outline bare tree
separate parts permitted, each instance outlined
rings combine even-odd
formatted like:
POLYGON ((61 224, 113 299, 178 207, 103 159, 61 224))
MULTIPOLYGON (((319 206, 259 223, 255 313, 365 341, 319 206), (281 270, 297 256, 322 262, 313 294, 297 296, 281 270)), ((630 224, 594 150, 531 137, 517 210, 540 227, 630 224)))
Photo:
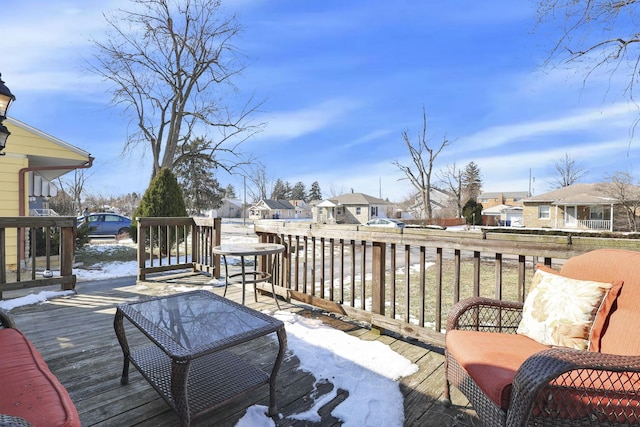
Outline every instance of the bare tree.
POLYGON ((621 1, 601 0, 578 1, 574 0, 537 0, 538 7, 539 25, 548 23, 562 27, 561 35, 552 47, 548 62, 558 59, 562 62, 579 64, 580 69, 585 70, 587 79, 592 73, 601 70, 613 74, 623 73, 623 78, 627 81, 626 92, 630 99, 634 99, 634 87, 640 77, 640 35, 636 22, 640 17, 638 5, 640 0, 625 0, 621 1))
POLYGON ((628 172, 619 171, 608 177, 604 190, 610 197, 614 198, 623 209, 626 214, 628 226, 630 231, 634 232, 638 232, 638 215, 640 212, 640 187, 634 184, 633 176, 628 172))
POLYGON ((457 166, 455 162, 449 165, 443 170, 439 171, 438 175, 441 185, 454 196, 456 208, 456 217, 462 217, 462 171, 457 166))
POLYGON ((575 159, 571 158, 568 153, 565 153, 564 157, 555 163, 554 164, 555 175, 552 180, 551 185, 553 189, 565 187, 572 185, 580 181, 586 174, 586 170, 576 163, 575 159))
MULTIPOLYGON (((329 197, 332 198, 348 193, 347 192, 342 184, 338 187, 334 182, 330 183, 329 192, 329 197)), ((348 192, 353 193, 354 193, 354 189, 350 188, 348 192)))
POLYGON ((273 179, 268 176, 266 168, 262 163, 256 163, 252 167, 247 169, 244 174, 250 183, 248 190, 249 195, 253 202, 257 202, 263 199, 268 199, 273 190, 273 179))
POLYGON ((132 10, 119 9, 105 18, 109 27, 104 41, 94 41, 96 49, 95 61, 89 65, 90 69, 112 84, 113 104, 123 107, 135 129, 128 137, 123 152, 147 144, 153 158, 152 178, 162 166, 172 169, 183 153, 178 148, 191 138, 193 132, 205 130, 207 140, 213 141, 204 150, 223 150, 234 153, 238 145, 261 127, 249 124, 248 118, 257 106, 251 106, 251 100, 238 112, 231 111, 229 98, 233 88, 231 79, 243 70, 240 53, 232 43, 241 30, 234 16, 225 16, 221 8, 221 0, 132 0, 132 10), (217 131, 215 136, 210 135, 209 131, 217 131))
POLYGON ((67 176, 58 178, 58 183, 61 189, 73 200, 73 204, 77 214, 82 210, 82 200, 85 190, 85 185, 93 173, 87 174, 85 169, 75 169, 73 172, 73 178, 69 179, 67 176))
POLYGON ((452 143, 445 136, 441 144, 436 148, 429 145, 430 142, 427 136, 427 118, 426 111, 423 106, 423 126, 416 143, 412 143, 408 131, 402 131, 402 137, 411 155, 412 165, 406 165, 402 164, 398 161, 393 161, 392 164, 399 168, 405 175, 404 179, 408 179, 413 186, 419 193, 425 208, 422 212, 426 219, 431 219, 433 214, 431 202, 431 181, 434 163, 437 157, 445 147, 452 143))

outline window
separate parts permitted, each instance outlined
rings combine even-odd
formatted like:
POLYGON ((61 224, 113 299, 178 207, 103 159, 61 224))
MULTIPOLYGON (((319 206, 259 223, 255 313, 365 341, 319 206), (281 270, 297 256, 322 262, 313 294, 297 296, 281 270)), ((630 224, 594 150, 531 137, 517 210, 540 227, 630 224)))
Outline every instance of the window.
POLYGON ((590 218, 588 219, 595 220, 602 220, 604 217, 604 207, 602 206, 593 206, 591 207, 590 208, 590 218))
POLYGON ((378 207, 376 206, 372 206, 371 209, 371 215, 369 216, 373 217, 378 216, 378 207))
POLYGON ((546 205, 547 206, 539 206, 538 209, 538 219, 550 219, 550 206, 546 205))
POLYGON ((361 207, 356 207, 356 215, 360 215, 361 213, 361 207))

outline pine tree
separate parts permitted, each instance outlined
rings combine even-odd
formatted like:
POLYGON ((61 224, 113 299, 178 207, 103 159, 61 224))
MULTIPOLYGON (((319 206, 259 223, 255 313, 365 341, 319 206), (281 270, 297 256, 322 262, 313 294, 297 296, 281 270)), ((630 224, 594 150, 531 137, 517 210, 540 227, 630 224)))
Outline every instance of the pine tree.
POLYGON ((480 169, 476 163, 472 161, 466 165, 462 174, 462 186, 466 197, 476 201, 481 192, 482 185, 482 181, 480 169))
POLYGON ((212 174, 212 169, 216 163, 214 158, 203 149, 209 143, 200 137, 183 144, 182 148, 183 152, 174 167, 175 174, 183 191, 186 207, 191 214, 198 214, 204 211, 217 208, 221 206, 224 195, 224 189, 221 188, 217 180, 212 174))
POLYGON ((237 197, 235 189, 232 184, 228 184, 224 191, 224 197, 229 198, 235 198, 237 197))
POLYGON ((288 182, 284 183, 281 179, 277 179, 276 183, 274 185, 271 195, 271 199, 276 200, 289 200, 289 197, 291 190, 290 184, 288 182))
MULTIPOLYGON (((137 223, 136 218, 141 217, 188 217, 182 192, 175 176, 168 168, 162 168, 156 176, 152 179, 139 204, 133 215, 131 230, 132 237, 135 241, 137 237, 137 223)), ((167 250, 167 241, 166 236, 162 232, 160 236, 155 236, 154 243, 159 245, 164 254, 167 250)), ((174 234, 176 230, 172 230, 172 234, 169 239, 172 244, 178 239, 184 236, 174 234)))
POLYGON ((322 193, 318 182, 314 181, 311 185, 310 189, 305 201, 320 200, 322 200, 322 193))
POLYGON ((305 184, 300 181, 295 184, 291 190, 291 195, 290 199, 293 200, 305 200, 306 196, 306 191, 305 184))

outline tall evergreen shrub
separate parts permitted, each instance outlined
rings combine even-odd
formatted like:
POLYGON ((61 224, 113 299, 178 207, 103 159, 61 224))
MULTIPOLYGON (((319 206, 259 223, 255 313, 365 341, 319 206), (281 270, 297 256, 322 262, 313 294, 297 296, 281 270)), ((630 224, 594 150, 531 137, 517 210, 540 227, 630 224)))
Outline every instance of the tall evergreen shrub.
POLYGON ((463 208, 463 215, 465 218, 467 224, 476 225, 482 225, 482 215, 483 205, 477 202, 473 199, 469 199, 463 208))
MULTIPOLYGON (((137 218, 142 217, 188 217, 182 191, 174 174, 167 168, 162 168, 158 173, 151 181, 139 204, 133 215, 131 231, 132 238, 137 242, 137 218)), ((182 232, 176 234, 175 229, 172 229, 168 240, 164 229, 159 236, 154 236, 154 245, 159 245, 163 254, 167 252, 167 243, 172 244, 184 237, 182 232)), ((146 244, 151 244, 148 240, 146 244)))

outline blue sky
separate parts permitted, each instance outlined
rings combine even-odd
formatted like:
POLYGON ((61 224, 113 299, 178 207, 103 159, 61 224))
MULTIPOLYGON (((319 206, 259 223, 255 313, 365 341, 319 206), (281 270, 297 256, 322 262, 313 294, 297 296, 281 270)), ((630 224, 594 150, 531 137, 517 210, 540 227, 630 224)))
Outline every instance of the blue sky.
MULTIPOLYGON (((533 194, 549 191, 555 163, 568 153, 587 173, 582 182, 596 182, 617 171, 633 171, 640 158, 639 141, 630 139, 630 128, 639 111, 622 97, 623 80, 598 72, 584 83, 584 73, 574 65, 542 67, 549 50, 559 33, 551 26, 536 28, 535 5, 530 1, 435 1, 341 0, 309 1, 289 0, 226 0, 225 8, 236 13, 244 31, 236 43, 246 56, 247 70, 235 81, 241 100, 253 96, 264 103, 253 121, 267 123, 265 130, 241 146, 266 165, 268 175, 292 183, 318 181, 325 197, 353 190, 398 201, 412 193, 412 188, 392 162, 410 163, 401 134, 405 129, 415 139, 421 130, 423 106, 428 114, 428 134, 436 146, 444 136, 456 141, 442 152, 435 165, 436 172, 455 162, 460 167, 473 160, 480 166, 485 191, 528 191, 531 170, 533 194)), ((17 99, 8 115, 92 153, 96 159, 86 189, 105 196, 144 191, 149 181, 150 159, 136 152, 121 156, 129 121, 109 103, 111 96, 97 77, 85 71, 84 61, 92 52, 91 38, 100 39, 106 27, 101 12, 129 5, 125 0, 90 2, 83 0, 9 0, 3 2, 3 59, 0 74, 17 99)), ((242 188, 242 178, 219 173, 219 182, 242 188)))

